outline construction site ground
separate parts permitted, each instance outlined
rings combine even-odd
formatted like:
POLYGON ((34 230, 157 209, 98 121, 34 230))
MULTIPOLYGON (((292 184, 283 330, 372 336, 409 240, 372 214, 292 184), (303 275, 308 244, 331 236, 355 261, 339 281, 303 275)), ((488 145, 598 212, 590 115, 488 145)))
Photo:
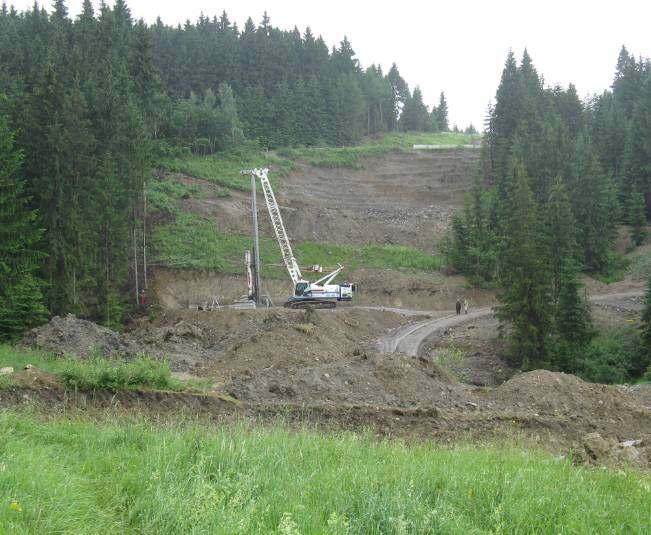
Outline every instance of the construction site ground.
MULTIPOLYGON (((141 412, 156 418, 174 419, 181 415, 224 421, 243 418, 264 423, 280 419, 295 425, 313 424, 323 428, 369 429, 379 435, 443 441, 517 441, 583 460, 607 463, 625 461, 647 469, 651 451, 651 388, 647 385, 604 385, 587 383, 574 376, 541 370, 521 373, 502 358, 503 350, 492 308, 496 303, 494 292, 473 288, 461 277, 434 272, 360 268, 345 275, 361 285, 354 305, 333 310, 293 311, 278 307, 254 310, 190 310, 188 306, 218 294, 223 303, 243 295, 246 286, 243 276, 196 270, 178 270, 157 266, 151 270, 151 306, 120 334, 71 316, 58 318, 26 335, 24 344, 59 354, 129 358, 142 353, 169 360, 174 373, 181 377, 209 378, 210 390, 202 394, 138 391, 115 393, 66 392, 38 376, 38 370, 24 371, 18 387, 0 392, 0 406, 31 404, 51 410, 116 411, 141 412), (452 309, 457 298, 469 299, 469 315, 456 316, 452 309), (635 440, 635 446, 621 446, 635 440)), ((477 150, 428 153, 396 153, 367 161, 364 170, 320 169, 299 163, 291 176, 283 180, 278 196, 292 240, 326 240, 349 244, 398 243, 433 252, 470 185, 477 150)), ((612 286, 587 280, 596 325, 637 322, 644 282, 628 278, 612 286)), ((248 233, 248 194, 235 192, 228 198, 182 199, 183 208, 217 220, 222 231, 248 233)), ((264 280, 265 290, 279 304, 291 290, 286 280, 264 280)), ((197 178, 177 176, 173 179, 197 182, 197 178)), ((266 221, 261 232, 271 235, 266 221)))
MULTIPOLYGON (((244 418, 263 423, 281 419, 294 425, 313 424, 323 428, 369 429, 380 435, 444 441, 512 441, 537 446, 556 453, 578 455, 599 462, 629 461, 648 469, 648 445, 651 438, 651 397, 648 385, 612 386, 587 383, 571 375, 540 370, 520 374, 499 357, 500 344, 492 315, 484 309, 458 317, 447 311, 425 313, 352 307, 328 311, 292 311, 287 309, 199 311, 168 311, 152 321, 141 317, 122 335, 73 317, 54 318, 49 324, 31 332, 24 341, 29 345, 68 354, 130 357, 142 353, 169 359, 178 376, 209 378, 212 385, 207 393, 124 392, 116 394, 64 392, 46 381, 22 382, 22 388, 0 393, 0 403, 13 405, 29 403, 64 410, 83 407, 84 411, 124 410, 140 412, 160 418, 173 418, 181 414, 221 421, 244 418), (428 333, 414 355, 386 350, 385 340, 425 321, 429 326, 428 333), (586 441, 596 433, 606 449, 599 459, 591 459, 586 441), (636 440, 635 454, 623 453, 620 444, 636 440)), ((628 294, 610 299, 601 296, 594 306, 603 321, 625 321, 640 303, 637 296, 628 294)))

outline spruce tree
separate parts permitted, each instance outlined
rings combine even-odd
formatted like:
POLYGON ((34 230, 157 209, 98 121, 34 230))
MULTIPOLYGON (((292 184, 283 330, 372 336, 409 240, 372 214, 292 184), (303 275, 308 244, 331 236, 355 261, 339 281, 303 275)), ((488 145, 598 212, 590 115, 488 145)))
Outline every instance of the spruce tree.
POLYGON ((509 192, 504 215, 503 241, 500 250, 500 290, 498 296, 500 304, 497 308, 497 314, 502 329, 508 325, 511 352, 514 359, 522 368, 526 369, 547 364, 550 356, 550 335, 552 331, 551 284, 549 261, 549 251, 541 229, 539 210, 534 200, 522 162, 516 159, 512 165, 512 186, 509 192))
POLYGON ((448 117, 448 108, 447 103, 444 92, 441 92, 440 97, 439 104, 437 108, 437 123, 439 131, 447 132, 449 130, 448 117))
POLYGON ((648 278, 644 306, 641 316, 640 332, 641 342, 640 355, 635 367, 634 373, 641 374, 651 365, 651 278, 648 278))
POLYGON ((420 88, 416 87, 412 95, 407 100, 404 107, 401 118, 402 128, 403 131, 425 131, 427 127, 428 115, 427 109, 422 99, 422 94, 420 88))
POLYGON ((647 222, 646 215, 646 208, 644 198, 642 194, 635 188, 630 193, 627 204, 627 222, 631 229, 631 237, 635 245, 639 246, 643 244, 646 237, 646 226, 647 222))
POLYGON ((43 232, 38 228, 36 213, 29 209, 23 178, 19 175, 22 163, 22 155, 15 147, 13 134, 8 127, 6 119, 0 115, 0 339, 7 340, 14 339, 25 330, 41 323, 47 316, 47 311, 44 306, 41 290, 43 283, 36 275, 43 256, 38 250, 38 244, 43 232))

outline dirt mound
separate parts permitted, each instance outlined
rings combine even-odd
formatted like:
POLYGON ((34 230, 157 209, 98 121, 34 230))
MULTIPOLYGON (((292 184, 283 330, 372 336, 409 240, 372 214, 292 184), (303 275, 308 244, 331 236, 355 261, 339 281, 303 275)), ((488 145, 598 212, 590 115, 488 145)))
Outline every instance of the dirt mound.
POLYGON ((90 321, 84 320, 69 314, 65 316, 55 316, 49 323, 31 330, 24 336, 23 343, 28 346, 50 352, 59 355, 68 354, 86 358, 95 356, 112 357, 128 356, 138 352, 132 344, 117 333, 107 328, 98 325, 90 321))
POLYGON ((631 396, 621 387, 589 383, 584 381, 573 375, 543 370, 536 370, 518 375, 498 387, 494 392, 495 400, 520 409, 525 409, 547 414, 593 413, 602 416, 612 415, 614 417, 639 406, 631 396))
POLYGON ((572 375, 541 370, 537 370, 516 376, 487 394, 487 398, 492 400, 494 410, 513 411, 537 417, 553 418, 558 429, 555 433, 563 436, 563 440, 581 444, 582 437, 589 433, 596 432, 608 440, 612 439, 618 442, 642 439, 646 444, 651 438, 651 411, 630 393, 627 387, 588 383, 572 375))
POLYGON ((576 452, 577 460, 582 462, 601 465, 609 465, 613 466, 632 465, 641 468, 647 467, 649 450, 646 445, 644 440, 628 440, 620 442, 612 438, 604 438, 598 433, 589 433, 582 438, 583 451, 576 452))

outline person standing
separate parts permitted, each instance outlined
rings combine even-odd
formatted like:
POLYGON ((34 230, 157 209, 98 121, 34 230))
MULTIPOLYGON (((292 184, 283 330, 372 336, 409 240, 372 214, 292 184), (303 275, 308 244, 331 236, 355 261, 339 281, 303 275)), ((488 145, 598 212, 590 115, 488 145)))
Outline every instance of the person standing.
POLYGON ((464 314, 467 315, 468 313, 468 305, 469 307, 468 300, 466 299, 464 299, 463 306, 464 310, 464 314))
POLYGON ((461 310, 462 304, 459 298, 458 300, 457 298, 456 303, 456 314, 459 315, 461 314, 461 310))

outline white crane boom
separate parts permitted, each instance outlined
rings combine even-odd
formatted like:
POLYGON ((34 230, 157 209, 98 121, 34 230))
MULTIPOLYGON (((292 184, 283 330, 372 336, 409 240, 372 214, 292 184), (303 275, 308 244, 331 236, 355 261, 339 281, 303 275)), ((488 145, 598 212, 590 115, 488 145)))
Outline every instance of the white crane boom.
POLYGON ((243 173, 252 174, 259 178, 261 183, 267 207, 275 234, 281 250, 282 257, 291 279, 295 285, 303 279, 299 266, 293 254, 292 248, 283 223, 279 208, 268 177, 268 168, 256 168, 249 170, 243 171, 243 173))

